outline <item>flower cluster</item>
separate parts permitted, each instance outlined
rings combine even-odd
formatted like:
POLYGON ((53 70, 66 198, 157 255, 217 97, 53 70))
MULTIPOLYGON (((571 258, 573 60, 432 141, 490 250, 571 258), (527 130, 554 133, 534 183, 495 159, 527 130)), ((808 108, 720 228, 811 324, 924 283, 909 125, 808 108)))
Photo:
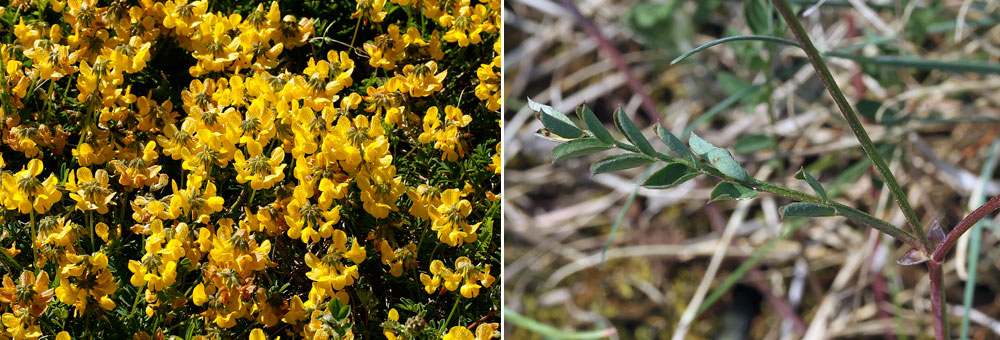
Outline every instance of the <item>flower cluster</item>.
POLYGON ((247 337, 252 339, 303 338, 315 339, 396 338, 490 339, 499 336, 498 324, 489 322, 499 308, 499 289, 490 268, 499 265, 499 220, 500 1, 337 0, 332 4, 290 1, 255 3, 197 0, 53 0, 46 2, 13 1, 0 8, 0 20, 11 27, 0 48, 0 340, 55 338, 209 339, 247 337), (411 317, 404 326, 396 307, 411 317))

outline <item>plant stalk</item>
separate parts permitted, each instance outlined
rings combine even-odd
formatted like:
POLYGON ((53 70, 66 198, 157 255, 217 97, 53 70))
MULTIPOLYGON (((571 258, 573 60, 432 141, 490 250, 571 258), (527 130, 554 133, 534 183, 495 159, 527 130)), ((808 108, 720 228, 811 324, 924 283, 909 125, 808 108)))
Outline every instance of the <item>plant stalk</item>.
POLYGON ((840 89, 822 58, 821 54, 815 47, 786 0, 773 0, 774 5, 786 22, 803 49, 850 127, 858 139, 866 155, 870 158, 891 192, 895 201, 902 211, 909 224, 921 241, 918 248, 929 255, 933 248, 915 212, 909 203, 901 187, 864 128, 853 108, 840 89))
POLYGON ((992 199, 981 206, 968 215, 962 220, 947 234, 945 239, 937 248, 934 252, 932 257, 932 261, 942 263, 947 253, 957 242, 960 237, 979 221, 984 218, 989 214, 1000 208, 1000 196, 997 196, 992 199))
POLYGON ((943 275, 942 264, 932 260, 926 262, 930 278, 930 293, 934 327, 935 339, 942 340, 948 338, 949 333, 947 319, 947 306, 944 302, 943 288, 943 275))

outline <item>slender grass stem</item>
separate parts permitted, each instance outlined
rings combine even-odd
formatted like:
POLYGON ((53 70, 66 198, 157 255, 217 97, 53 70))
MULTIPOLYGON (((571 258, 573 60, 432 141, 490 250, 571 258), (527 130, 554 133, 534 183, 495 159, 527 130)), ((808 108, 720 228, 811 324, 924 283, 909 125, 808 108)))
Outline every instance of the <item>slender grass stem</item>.
POLYGON ((907 200, 905 194, 864 128, 852 106, 848 101, 834 79, 820 53, 813 44, 802 25, 799 21, 786 0, 773 0, 774 5, 786 22, 803 49, 850 127, 858 139, 865 153, 871 160, 893 195, 895 201, 902 211, 908 222, 920 241, 918 248, 929 254, 933 248, 915 212, 907 200))

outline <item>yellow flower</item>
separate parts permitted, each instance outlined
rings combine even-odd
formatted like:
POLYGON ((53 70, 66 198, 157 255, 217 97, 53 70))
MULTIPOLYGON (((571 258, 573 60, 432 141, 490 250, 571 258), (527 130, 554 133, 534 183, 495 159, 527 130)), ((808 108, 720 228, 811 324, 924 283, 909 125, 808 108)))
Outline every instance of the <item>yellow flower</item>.
POLYGON ((475 242, 477 238, 476 232, 480 224, 478 223, 471 225, 466 222, 466 218, 471 214, 471 203, 467 200, 461 198, 462 195, 458 189, 447 189, 441 195, 441 204, 429 211, 430 216, 432 220, 432 230, 437 231, 439 240, 442 242, 451 246, 459 246, 465 243, 475 242))
POLYGON ((429 186, 425 184, 421 184, 415 189, 411 188, 407 190, 406 194, 410 199, 413 202, 409 210, 411 215, 428 220, 431 219, 429 211, 436 208, 440 204, 440 198, 441 192, 438 188, 429 186))
POLYGON ((347 286, 351 286, 359 276, 357 265, 364 261, 366 254, 364 247, 360 246, 356 238, 351 239, 351 248, 347 249, 348 236, 343 230, 334 230, 332 237, 333 242, 321 258, 311 253, 306 253, 305 261, 311 270, 305 274, 310 280, 314 281, 316 286, 326 291, 341 291, 347 286), (347 266, 343 264, 342 259, 348 259, 355 265, 347 266))
POLYGON ((187 188, 182 190, 178 189, 176 182, 172 181, 173 194, 169 203, 170 215, 175 217, 185 215, 200 223, 206 223, 209 219, 210 214, 218 212, 222 210, 225 199, 221 197, 216 196, 216 187, 213 182, 207 181, 204 190, 202 187, 203 177, 195 174, 189 174, 187 178, 187 188))
POLYGON ((246 183, 248 180, 252 189, 257 190, 268 189, 284 179, 284 168, 287 166, 283 162, 285 154, 281 148, 276 148, 272 150, 270 157, 265 157, 260 143, 250 140, 247 144, 247 151, 251 158, 247 159, 240 150, 236 152, 235 161, 235 167, 238 174, 236 178, 239 183, 246 183))
POLYGON ((36 340, 42 335, 42 333, 38 325, 34 324, 35 318, 33 318, 22 310, 23 311, 14 311, 18 313, 4 313, 0 319, 2 320, 2 324, 6 329, 7 334, 18 340, 23 339, 36 340))
POLYGON ((417 248, 415 244, 409 244, 403 247, 393 250, 387 241, 381 241, 379 246, 382 263, 390 266, 390 274, 395 277, 398 277, 402 275, 405 266, 407 268, 416 263, 417 248))
POLYGON ((190 37, 195 31, 195 24, 207 11, 208 1, 194 1, 189 3, 187 0, 178 0, 176 1, 167 1, 164 7, 164 11, 167 15, 163 20, 163 26, 169 29, 174 29, 178 37, 190 37))
POLYGON ((429 109, 423 119, 423 132, 417 137, 421 143, 429 143, 433 142, 436 149, 443 151, 442 158, 452 162, 465 155, 464 148, 461 144, 459 132, 458 128, 467 126, 471 123, 472 117, 468 115, 464 115, 460 108, 449 105, 444 108, 445 116, 443 121, 436 106, 429 109))
POLYGON ((406 87, 411 97, 425 97, 442 90, 442 82, 447 75, 447 71, 437 72, 438 67, 436 62, 432 60, 424 64, 412 65, 407 65, 403 67, 402 74, 395 75, 406 87))
POLYGON ((492 156, 492 163, 487 167, 491 170, 496 174, 501 174, 502 169, 502 165, 501 154, 502 156, 501 147, 501 142, 498 142, 496 146, 496 154, 492 156))
POLYGON ((16 209, 24 215, 34 210, 38 214, 46 213, 56 201, 57 203, 63 194, 56 187, 58 181, 53 173, 42 183, 35 177, 42 173, 43 167, 42 162, 37 159, 31 159, 26 167, 12 175, 5 172, 0 179, 0 194, 0 203, 8 209, 16 209))
POLYGON ((109 297, 117 288, 113 276, 108 268, 108 259, 102 250, 92 255, 77 255, 70 252, 66 253, 65 258, 60 261, 60 284, 54 292, 61 302, 77 307, 73 315, 80 316, 86 311, 88 304, 96 304, 107 311, 113 309, 116 305, 109 297))
POLYGON ((95 210, 100 214, 104 214, 109 211, 107 206, 117 194, 108 188, 109 178, 107 172, 103 169, 99 169, 93 174, 89 168, 84 167, 79 169, 74 173, 70 172, 69 179, 65 186, 70 195, 77 203, 75 207, 79 210, 95 210))
POLYGON ((49 281, 48 275, 45 271, 41 271, 37 276, 29 270, 23 270, 16 283, 11 278, 9 274, 4 274, 2 287, 0 287, 0 303, 8 304, 15 309, 22 309, 27 311, 32 315, 37 317, 42 315, 47 308, 54 292, 48 285, 49 281))
POLYGON ((442 340, 477 340, 472 332, 465 327, 461 326, 454 326, 443 336, 442 340))
POLYGON ((383 21, 387 13, 384 9, 383 10, 386 0, 357 0, 356 11, 351 16, 351 18, 361 18, 366 21, 370 20, 374 22, 379 23, 383 21))
POLYGON ((369 171, 357 175, 358 187, 362 190, 361 197, 365 211, 377 218, 383 218, 387 217, 390 211, 397 211, 398 209, 395 203, 398 199, 405 191, 405 187, 402 183, 402 178, 394 175, 396 170, 393 165, 375 167, 369 171))

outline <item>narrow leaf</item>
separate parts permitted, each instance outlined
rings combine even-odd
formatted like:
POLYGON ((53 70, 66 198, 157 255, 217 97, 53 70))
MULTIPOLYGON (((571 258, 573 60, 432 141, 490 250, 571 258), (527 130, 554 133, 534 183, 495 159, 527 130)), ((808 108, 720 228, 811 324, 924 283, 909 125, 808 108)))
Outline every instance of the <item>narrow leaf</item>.
POLYGON ((755 189, 740 184, 728 182, 720 182, 711 193, 711 201, 724 200, 743 200, 755 198, 758 193, 755 189))
POLYGON ((528 107, 534 111, 539 113, 540 119, 544 126, 551 132, 561 137, 571 139, 581 137, 583 133, 567 116, 550 106, 535 102, 528 98, 528 107))
POLYGON ((618 122, 618 126, 629 141, 633 143, 642 153, 652 156, 656 154, 656 152, 650 143, 649 143, 635 124, 627 115, 624 111, 619 108, 615 113, 615 118, 618 122))
POLYGON ((964 73, 968 72, 986 74, 993 74, 1000 73, 1000 64, 978 61, 948 60, 930 60, 911 57, 895 56, 862 56, 849 53, 835 52, 827 52, 827 56, 849 59, 862 63, 881 65, 893 67, 908 68, 926 70, 936 70, 955 73, 964 73))
POLYGON ((902 256, 897 262, 897 263, 904 266, 908 266, 920 264, 925 262, 930 259, 925 253, 920 251, 916 249, 912 249, 902 256))
POLYGON ((806 202, 796 202, 785 206, 778 210, 783 218, 796 216, 803 217, 819 217, 832 216, 836 213, 834 208, 815 204, 806 202))
POLYGON ((656 124, 654 128, 657 134, 662 141, 674 152, 681 158, 691 162, 696 165, 697 164, 697 160, 689 148, 679 139, 660 124, 656 124))
POLYGON ((593 133, 594 137, 603 142, 610 144, 614 143, 614 139, 601 121, 596 116, 592 110, 584 104, 580 106, 577 110, 583 117, 583 119, 589 130, 593 133))
POLYGON ((829 202, 828 196, 825 190, 817 180, 812 176, 803 168, 801 168, 800 171, 795 174, 795 178, 801 180, 805 180, 816 193, 820 196, 824 203, 829 202))
POLYGON ((667 165, 651 175, 645 182, 643 186, 654 189, 662 189, 671 187, 685 182, 699 175, 698 171, 680 163, 672 163, 667 165))
POLYGON ((800 47, 799 43, 793 40, 769 36, 755 35, 742 35, 740 36, 736 36, 728 37, 716 40, 700 46, 679 56, 671 61, 671 65, 675 64, 693 55, 711 47, 724 43, 735 41, 744 41, 751 40, 762 41, 781 44, 798 47, 800 47))
POLYGON ((613 155, 594 163, 591 167, 591 173, 592 175, 623 170, 650 164, 655 160, 640 154, 627 153, 625 154, 613 155))
POLYGON ((579 139, 575 139, 559 145, 553 149, 553 155, 554 161, 559 161, 565 159, 574 158, 610 149, 611 146, 593 138, 583 138, 579 139))
POLYGON ((557 339, 601 339, 608 338, 617 332, 614 328, 601 329, 592 331, 580 332, 572 332, 560 329, 523 316, 508 308, 503 308, 502 311, 505 322, 509 321, 509 323, 517 327, 523 328, 548 338, 557 339))

